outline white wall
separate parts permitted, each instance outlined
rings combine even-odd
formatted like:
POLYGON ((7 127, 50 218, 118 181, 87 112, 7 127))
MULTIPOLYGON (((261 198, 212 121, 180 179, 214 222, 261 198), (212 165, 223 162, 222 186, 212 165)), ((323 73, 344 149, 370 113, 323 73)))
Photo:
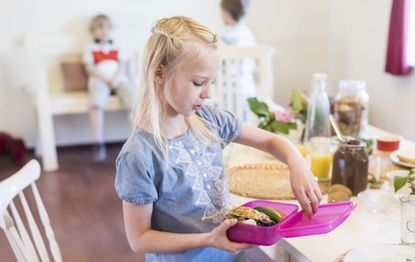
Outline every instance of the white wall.
POLYGON ((304 0, 287 1, 283 0, 257 0, 251 2, 251 7, 247 18, 247 22, 251 27, 257 38, 258 42, 268 43, 276 46, 277 50, 275 61, 275 80, 276 88, 275 92, 277 101, 283 105, 287 105, 290 99, 292 89, 299 88, 308 91, 312 74, 316 72, 328 72, 327 56, 329 31, 329 0, 310 1, 304 0))
POLYGON ((332 83, 331 88, 332 93, 337 92, 336 82, 340 79, 359 79, 367 81, 367 90, 370 96, 369 115, 369 122, 391 132, 399 133, 411 140, 415 141, 415 72, 405 77, 397 77, 384 73, 390 11, 392 1, 388 0, 348 0, 346 1, 331 1, 330 18, 329 66, 330 64, 329 75, 332 83))
MULTIPOLYGON (((32 146, 35 140, 36 123, 34 110, 27 95, 22 91, 13 87, 25 82, 23 79, 27 78, 27 73, 10 72, 10 66, 4 63, 5 57, 16 50, 22 41, 22 37, 26 34, 47 34, 64 33, 74 36, 76 40, 72 48, 75 51, 81 51, 83 47, 90 40, 87 29, 89 18, 98 13, 106 13, 113 18, 115 26, 115 38, 128 48, 140 50, 148 36, 151 28, 157 19, 167 16, 176 15, 186 15, 196 18, 203 23, 216 30, 220 30, 222 26, 218 1, 186 0, 177 0, 173 1, 163 0, 143 1, 125 0, 121 1, 107 0, 75 0, 71 1, 55 0, 18 0, 14 1, 0 0, 0 131, 6 131, 17 137, 23 137, 28 145, 32 146)), ((58 144, 83 143, 90 141, 91 137, 87 115, 55 117, 56 139, 58 144)), ((125 138, 128 132, 128 124, 127 115, 120 112, 108 114, 106 137, 110 140, 119 140, 125 138)))
MULTIPOLYGON (((253 0, 246 20, 256 35, 258 42, 272 44, 278 49, 275 59, 275 84, 277 101, 285 106, 288 102, 292 88, 309 89, 309 82, 314 72, 328 72, 330 83, 329 93, 333 94, 337 93, 337 80, 347 78, 361 79, 367 81, 370 100, 370 121, 374 124, 391 131, 400 133, 415 141, 415 122, 413 118, 415 95, 415 75, 403 78, 393 77, 383 73, 390 5, 391 0, 364 0, 333 1, 325 0, 316 1, 300 0, 287 1, 279 0, 253 0), (410 110, 402 110, 405 103, 410 110)), ((2 55, 17 47, 23 35, 29 33, 57 33, 64 32, 78 37, 74 47, 78 51, 88 41, 87 24, 89 18, 96 13, 105 12, 114 18, 116 26, 116 36, 128 47, 141 46, 147 37, 152 24, 160 17, 175 15, 187 15, 195 18, 219 32, 223 28, 220 18, 219 1, 185 0, 170 1, 166 0, 141 1, 79 0, 68 1, 58 0, 18 0, 14 1, 0 0, 0 63, 2 55)), ((28 143, 33 145, 35 124, 33 110, 27 98, 22 92, 11 89, 3 70, 0 74, 0 129, 25 138, 28 143)), ((86 142, 89 138, 88 120, 85 116, 57 118, 57 141, 61 144, 76 142, 86 142), (80 125, 86 126, 85 130, 73 129, 80 125), (72 136, 73 131, 78 132, 76 137, 72 136)), ((115 140, 124 136, 127 131, 127 120, 122 121, 115 115, 111 121, 120 121, 109 126, 107 136, 115 140), (123 130, 114 130, 115 126, 125 126, 123 130)))
MULTIPOLYGON (((45 0, 33 1, 26 0, 12 1, 1 0, 0 15, 0 29, 2 40, 0 44, 0 55, 17 47, 23 34, 46 34, 63 32, 75 36, 77 40, 73 48, 80 51, 82 46, 90 40, 86 30, 88 19, 93 15, 100 12, 108 13, 114 19, 116 27, 116 37, 129 47, 142 46, 149 33, 151 26, 158 18, 173 15, 187 15, 196 18, 220 33, 223 26, 220 17, 219 0, 214 1, 190 0, 169 1, 165 0, 149 1, 123 1, 117 6, 111 1, 88 0, 62 1, 45 0)), ((288 104, 291 88, 298 87, 308 90, 308 85, 311 74, 316 71, 324 71, 327 67, 327 60, 328 28, 327 24, 328 14, 328 0, 311 3, 307 0, 293 1, 256 0, 251 2, 251 8, 248 13, 247 22, 256 34, 258 42, 275 45, 278 49, 275 59, 275 85, 277 86, 276 97, 281 104, 288 104)), ((5 130, 15 135, 24 137, 30 145, 35 139, 35 125, 33 109, 23 93, 10 88, 10 84, 5 83, 0 90, 0 97, 7 97, 6 102, 0 105, 0 130, 5 130)), ((57 141, 60 145, 75 142, 86 142, 90 139, 87 116, 72 116, 56 118, 57 141), (85 130, 71 127, 86 126, 85 130), (78 135, 73 137, 73 131, 78 135)), ((106 136, 111 140, 116 140, 125 135, 127 129, 117 131, 110 125, 106 136)), ((127 126, 125 117, 125 123, 120 126, 127 126)))

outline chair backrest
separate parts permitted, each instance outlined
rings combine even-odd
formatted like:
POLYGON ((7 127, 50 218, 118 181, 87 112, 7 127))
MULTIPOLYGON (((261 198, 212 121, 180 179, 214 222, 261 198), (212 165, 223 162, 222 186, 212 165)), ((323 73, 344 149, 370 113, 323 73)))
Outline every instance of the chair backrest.
POLYGON ((35 207, 30 207, 23 191, 26 188, 31 187, 36 208, 43 226, 44 233, 49 244, 49 251, 54 261, 62 261, 59 248, 54 236, 54 233, 50 224, 49 218, 37 188, 35 181, 40 177, 40 164, 35 160, 31 160, 26 165, 13 175, 0 182, 0 226, 4 232, 18 261, 50 261, 47 247, 31 210, 35 207), (19 212, 19 208, 16 207, 15 202, 18 194, 21 206, 24 212, 19 212), (26 218, 24 222, 20 213, 24 213, 26 218), (28 225, 29 229, 28 231, 25 225, 28 225))
POLYGON ((274 48, 264 45, 258 45, 253 47, 229 46, 220 46, 219 52, 223 60, 222 65, 222 70, 219 76, 212 95, 212 103, 221 108, 232 112, 245 121, 249 121, 247 112, 248 108, 246 103, 246 99, 254 96, 266 100, 273 100, 273 72, 272 59, 275 52, 274 48))

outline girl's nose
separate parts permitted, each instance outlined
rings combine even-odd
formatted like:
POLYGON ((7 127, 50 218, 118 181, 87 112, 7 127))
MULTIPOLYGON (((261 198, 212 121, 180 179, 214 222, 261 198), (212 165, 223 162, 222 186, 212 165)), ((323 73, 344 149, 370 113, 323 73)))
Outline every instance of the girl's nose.
POLYGON ((206 85, 200 96, 203 99, 209 99, 211 96, 211 85, 206 85))

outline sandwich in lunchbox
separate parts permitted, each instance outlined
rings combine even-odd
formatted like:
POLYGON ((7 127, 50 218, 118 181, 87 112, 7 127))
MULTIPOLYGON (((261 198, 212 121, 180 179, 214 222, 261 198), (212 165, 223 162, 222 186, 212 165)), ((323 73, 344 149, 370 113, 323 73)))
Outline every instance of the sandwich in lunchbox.
POLYGON ((241 207, 234 208, 228 211, 227 218, 233 219, 237 219, 241 223, 254 225, 261 226, 271 226, 275 225, 282 220, 284 215, 277 212, 277 211, 270 208, 261 206, 257 206, 253 208, 243 206, 239 206, 241 207))

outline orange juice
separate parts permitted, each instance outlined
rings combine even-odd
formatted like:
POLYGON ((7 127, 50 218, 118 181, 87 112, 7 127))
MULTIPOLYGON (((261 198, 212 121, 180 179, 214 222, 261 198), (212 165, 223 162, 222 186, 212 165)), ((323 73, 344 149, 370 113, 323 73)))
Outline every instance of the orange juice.
POLYGON ((332 163, 333 158, 332 154, 325 154, 323 155, 317 154, 315 155, 311 155, 311 170, 314 175, 320 179, 328 179, 329 177, 330 168, 332 163))
POLYGON ((298 150, 299 150, 301 154, 305 159, 307 156, 307 152, 305 148, 302 144, 297 144, 295 145, 298 150))

